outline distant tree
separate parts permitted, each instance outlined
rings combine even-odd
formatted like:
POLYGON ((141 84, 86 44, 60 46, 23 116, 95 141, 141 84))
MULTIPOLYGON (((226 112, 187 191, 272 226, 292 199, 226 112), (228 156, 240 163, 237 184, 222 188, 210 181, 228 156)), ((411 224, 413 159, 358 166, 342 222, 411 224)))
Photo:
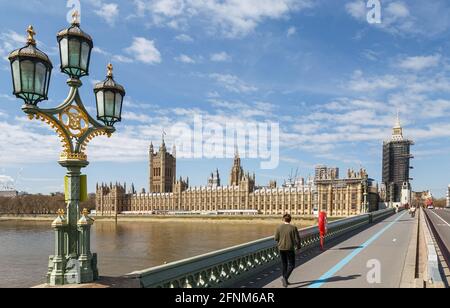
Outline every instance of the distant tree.
POLYGON ((447 207, 446 206, 446 200, 445 198, 441 198, 439 199, 433 199, 433 203, 434 207, 443 208, 447 207))
MULTIPOLYGON (((55 194, 47 196, 40 194, 35 195, 27 195, 15 197, 0 197, 0 214, 19 215, 37 215, 56 214, 57 210, 61 208, 66 209, 65 199, 63 194, 55 194)), ((88 201, 80 203, 80 211, 84 208, 91 210, 95 210, 95 194, 90 194, 88 201)))

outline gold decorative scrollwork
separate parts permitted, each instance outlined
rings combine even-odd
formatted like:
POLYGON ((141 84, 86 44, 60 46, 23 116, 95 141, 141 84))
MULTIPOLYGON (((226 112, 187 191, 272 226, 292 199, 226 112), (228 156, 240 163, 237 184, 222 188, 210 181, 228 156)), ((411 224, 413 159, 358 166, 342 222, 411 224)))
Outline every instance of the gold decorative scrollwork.
POLYGON ((86 161, 87 159, 87 155, 84 153, 78 153, 64 152, 60 155, 60 159, 63 160, 77 160, 86 161))
POLYGON ((83 153, 86 149, 86 147, 91 140, 98 136, 106 136, 109 138, 111 137, 111 133, 109 132, 105 129, 100 129, 93 131, 87 136, 85 140, 82 144, 81 146, 81 150, 83 153))
POLYGON ((53 114, 37 111, 27 114, 30 120, 36 119, 45 122, 55 130, 61 141, 63 148, 60 158, 61 161, 72 160, 87 161, 87 155, 85 154, 87 145, 93 138, 104 135, 110 137, 112 132, 106 128, 98 127, 100 128, 92 127, 87 114, 79 107, 75 105, 70 105, 55 114, 53 114))
POLYGON ((87 115, 77 106, 71 105, 64 109, 59 115, 59 119, 66 129, 70 134, 72 138, 78 138, 82 136, 89 128, 89 120, 87 115))
POLYGON ((40 120, 48 124, 51 128, 55 130, 62 144, 64 153, 71 153, 72 151, 71 147, 71 143, 64 131, 54 118, 51 117, 41 113, 37 113, 39 114, 29 114, 28 116, 30 120, 31 120, 35 119, 40 120))

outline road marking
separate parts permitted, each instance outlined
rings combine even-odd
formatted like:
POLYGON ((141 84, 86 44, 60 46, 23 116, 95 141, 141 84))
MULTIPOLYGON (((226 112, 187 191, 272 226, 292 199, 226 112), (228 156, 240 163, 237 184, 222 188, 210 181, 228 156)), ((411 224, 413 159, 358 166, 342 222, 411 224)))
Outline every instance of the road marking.
POLYGON ((353 252, 343 259, 326 273, 311 285, 310 284, 309 288, 319 288, 323 286, 327 281, 327 280, 331 278, 354 258, 370 245, 382 235, 404 216, 408 212, 405 212, 384 228, 368 240, 358 248, 353 251, 353 252))
POLYGON ((439 215, 432 211, 429 211, 435 215, 448 226, 450 227, 450 224, 446 221, 439 215))

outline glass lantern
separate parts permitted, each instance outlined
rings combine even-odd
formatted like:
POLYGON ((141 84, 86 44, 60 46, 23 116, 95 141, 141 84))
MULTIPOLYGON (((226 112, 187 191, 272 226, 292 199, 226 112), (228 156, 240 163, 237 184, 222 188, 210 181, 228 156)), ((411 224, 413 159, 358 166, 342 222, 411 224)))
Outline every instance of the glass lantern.
POLYGON ((80 24, 78 20, 78 12, 74 11, 72 24, 69 28, 62 30, 57 34, 57 38, 59 46, 61 65, 61 71, 73 78, 78 79, 89 74, 89 68, 91 53, 93 46, 93 41, 91 37, 80 29, 80 24))
POLYGON ((107 79, 95 85, 94 92, 96 97, 97 111, 97 119, 102 121, 108 126, 112 126, 116 123, 121 121, 122 107, 123 103, 123 99, 125 95, 125 91, 123 87, 115 82, 113 78, 113 68, 112 64, 108 64, 108 70, 107 79))
POLYGON ((11 66, 14 94, 15 96, 24 100, 25 104, 30 105, 36 105, 41 101, 48 99, 48 92, 53 65, 47 55, 36 47, 36 42, 34 38, 35 33, 33 27, 29 26, 27 30, 28 34, 28 38, 26 46, 10 53, 8 58, 10 62, 11 66))

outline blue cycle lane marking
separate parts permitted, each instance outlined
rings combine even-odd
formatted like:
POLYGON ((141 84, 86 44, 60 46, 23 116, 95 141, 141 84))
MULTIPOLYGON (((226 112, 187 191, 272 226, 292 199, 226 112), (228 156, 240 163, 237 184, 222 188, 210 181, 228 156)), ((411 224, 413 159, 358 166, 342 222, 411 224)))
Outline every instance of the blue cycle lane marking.
POLYGON ((317 280, 308 287, 310 288, 321 288, 324 284, 353 259, 376 240, 388 230, 406 214, 405 212, 384 228, 368 240, 358 248, 353 251, 353 252, 343 259, 337 264, 317 280))

